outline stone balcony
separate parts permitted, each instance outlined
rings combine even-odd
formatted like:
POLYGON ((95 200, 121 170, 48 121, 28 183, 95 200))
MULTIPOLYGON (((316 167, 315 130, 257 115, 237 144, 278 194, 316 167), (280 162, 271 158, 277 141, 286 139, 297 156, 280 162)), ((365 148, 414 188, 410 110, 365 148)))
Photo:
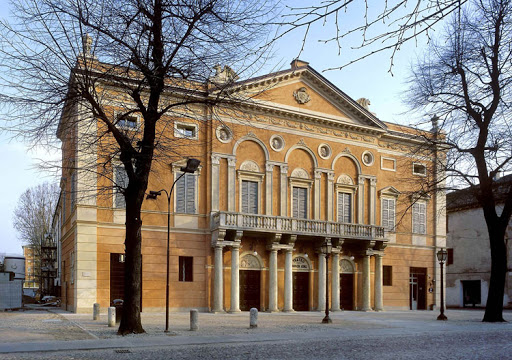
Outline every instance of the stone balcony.
POLYGON ((379 226, 348 223, 341 223, 329 221, 306 219, 300 219, 289 217, 261 215, 262 214, 250 214, 234 212, 224 212, 222 211, 212 214, 211 230, 234 230, 248 232, 291 234, 291 235, 338 238, 359 240, 382 241, 386 241, 384 228, 379 226))

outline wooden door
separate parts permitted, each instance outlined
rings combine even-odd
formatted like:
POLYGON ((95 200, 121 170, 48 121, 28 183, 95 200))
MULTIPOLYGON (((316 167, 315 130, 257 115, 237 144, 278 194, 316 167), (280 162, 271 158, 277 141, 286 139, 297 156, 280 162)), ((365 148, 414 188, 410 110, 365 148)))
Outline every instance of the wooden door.
POLYGON ((261 271, 257 270, 240 270, 239 274, 240 288, 240 309, 243 311, 248 311, 252 308, 256 308, 260 311, 260 291, 261 271))
MULTIPOLYGON (((124 300, 124 277, 125 271, 124 254, 116 253, 111 253, 110 256, 110 304, 113 305, 113 300, 118 299, 124 300)), ((142 312, 142 265, 141 267, 141 291, 140 308, 142 312)))
POLYGON ((340 282, 341 286, 340 293, 340 306, 342 310, 353 310, 354 308, 353 296, 354 278, 354 274, 340 274, 340 282))
POLYGON ((309 272, 293 272, 293 309, 296 311, 309 311, 309 272))

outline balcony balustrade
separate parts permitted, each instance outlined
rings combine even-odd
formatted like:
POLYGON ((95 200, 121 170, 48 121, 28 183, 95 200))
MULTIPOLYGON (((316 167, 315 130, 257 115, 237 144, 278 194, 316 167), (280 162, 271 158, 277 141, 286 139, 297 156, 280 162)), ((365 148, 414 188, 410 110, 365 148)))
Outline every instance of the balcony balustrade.
POLYGON ((255 232, 288 234, 317 236, 334 237, 370 240, 385 240, 385 232, 384 228, 379 226, 348 223, 342 223, 327 221, 276 216, 272 216, 257 214, 250 214, 234 212, 218 212, 212 215, 211 230, 221 229, 251 231, 255 232))

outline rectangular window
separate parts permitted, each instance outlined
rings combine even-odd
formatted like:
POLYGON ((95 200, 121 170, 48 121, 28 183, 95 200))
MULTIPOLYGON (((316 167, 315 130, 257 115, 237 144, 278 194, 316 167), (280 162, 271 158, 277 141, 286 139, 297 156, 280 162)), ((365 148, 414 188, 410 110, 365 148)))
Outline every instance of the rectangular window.
POLYGON ((258 214, 258 182, 252 181, 242 180, 242 213, 249 213, 258 214))
POLYGON ((392 266, 385 266, 384 264, 383 269, 383 285, 386 286, 392 286, 392 266))
POLYGON ((193 280, 193 257, 180 256, 179 259, 179 281, 182 282, 192 282, 193 280))
POLYGON ((426 172, 427 172, 425 164, 413 163, 413 174, 416 175, 426 176, 426 172))
POLYGON ((351 223, 352 221, 352 194, 340 192, 338 192, 338 222, 347 223, 351 223))
POLYGON ((381 226, 388 230, 393 231, 394 231, 395 225, 395 199, 389 198, 382 198, 382 221, 381 226))
POLYGON ((178 123, 175 128, 175 136, 179 137, 192 138, 197 138, 197 128, 196 126, 192 124, 188 124, 178 123))
POLYGON ((118 119, 117 125, 118 127, 126 129, 131 130, 137 129, 138 120, 137 116, 131 115, 127 115, 122 118, 118 119))
MULTIPOLYGON (((176 212, 181 213, 196 214, 195 198, 196 200, 196 175, 189 173, 187 173, 179 179, 176 184, 176 212)), ((178 173, 177 176, 181 176, 181 173, 178 173)))
POLYGON ((454 260, 453 255, 454 257, 454 249, 452 248, 448 248, 447 251, 447 260, 446 265, 450 265, 453 264, 454 260))
POLYGON ((307 219, 307 193, 308 189, 300 187, 293 187, 293 217, 307 219))
POLYGON ((124 189, 128 186, 128 177, 125 170, 123 166, 114 166, 114 182, 115 180, 114 189, 114 204, 116 208, 125 208, 126 206, 125 199, 124 195, 122 191, 124 189))
POLYGON ((413 233, 422 234, 426 234, 426 204, 422 202, 415 202, 412 207, 413 219, 412 223, 413 227, 413 233))

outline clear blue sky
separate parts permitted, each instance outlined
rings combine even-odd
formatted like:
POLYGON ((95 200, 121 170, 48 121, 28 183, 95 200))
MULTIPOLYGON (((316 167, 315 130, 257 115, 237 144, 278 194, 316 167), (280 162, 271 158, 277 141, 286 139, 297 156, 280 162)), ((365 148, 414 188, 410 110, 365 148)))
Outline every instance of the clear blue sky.
MULTIPOLYGON (((418 49, 415 44, 411 43, 402 47, 395 59, 395 65, 393 69, 394 77, 388 73, 390 62, 388 53, 370 57, 343 70, 335 70, 322 73, 326 78, 354 99, 364 97, 370 99, 371 103, 370 110, 375 113, 381 120, 408 124, 417 120, 398 115, 406 110, 401 103, 401 97, 410 62, 418 49)), ((11 140, 5 134, 0 136, 0 152, 3 156, 3 173, 0 177, 0 188, 3 189, 0 199, 0 253, 21 253, 21 242, 17 239, 17 235, 12 226, 13 211, 21 194, 28 188, 50 179, 50 175, 37 171, 38 159, 51 157, 41 148, 37 151, 30 151, 26 144, 11 140)), ((311 30, 311 35, 300 57, 303 61, 308 61, 313 68, 321 72, 325 69, 338 66, 346 62, 353 53, 349 46, 357 44, 359 33, 352 43, 343 43, 342 56, 338 56, 338 47, 321 44, 317 40, 332 33, 332 27, 320 25, 311 30)), ((297 56, 302 45, 302 32, 298 31, 287 36, 275 46, 276 55, 268 65, 269 69, 280 65, 287 68, 292 59, 297 56)), ((0 0, 0 17, 4 18, 9 16, 7 0, 0 0)), ((351 26, 353 16, 347 14, 345 26, 351 26)), ((372 0, 371 4, 380 3, 372 0)), ((424 45, 420 40, 419 46, 424 45)))

